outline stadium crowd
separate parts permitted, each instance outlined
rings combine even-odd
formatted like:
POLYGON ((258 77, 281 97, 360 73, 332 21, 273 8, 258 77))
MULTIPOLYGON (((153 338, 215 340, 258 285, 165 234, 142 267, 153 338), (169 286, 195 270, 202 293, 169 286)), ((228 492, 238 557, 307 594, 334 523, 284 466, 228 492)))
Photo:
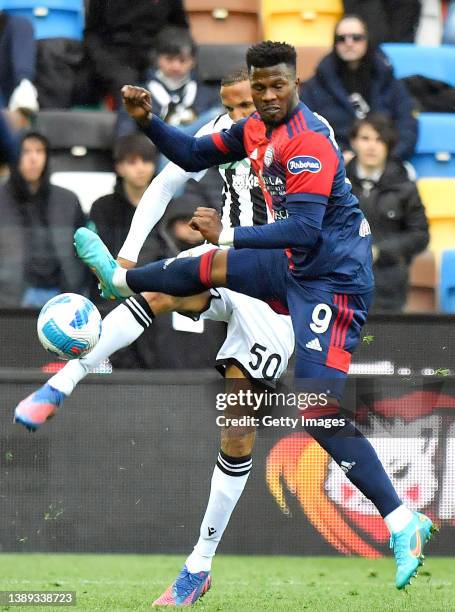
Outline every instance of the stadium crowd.
MULTIPOLYGON (((193 135, 200 127, 224 111, 219 103, 219 81, 203 81, 198 64, 198 41, 207 42, 208 31, 203 38, 190 2, 137 0, 87 1, 79 10, 85 17, 79 38, 54 34, 40 35, 33 16, 20 11, 20 0, 0 3, 0 194, 1 231, 0 307, 40 307, 52 296, 65 291, 82 292, 98 302, 98 290, 73 257, 71 236, 76 227, 85 224, 97 230, 114 254, 121 248, 142 193, 166 162, 121 107, 120 88, 127 83, 146 87, 151 92, 155 112, 165 121, 193 135), (102 168, 93 157, 93 173, 110 167, 113 191, 101 194, 90 186, 99 176, 85 170, 78 182, 84 185, 84 198, 70 183, 52 178, 55 167, 54 152, 60 151, 60 168, 68 174, 78 171, 84 154, 90 164, 90 146, 86 141, 66 145, 76 134, 49 137, 45 129, 55 113, 78 114, 83 118, 88 109, 109 117, 110 131, 98 143, 104 157, 102 168)), ((312 76, 301 83, 300 99, 331 123, 347 164, 347 174, 372 227, 377 291, 374 311, 394 313, 406 310, 413 262, 429 245, 429 225, 412 164, 419 149, 418 111, 425 110, 395 71, 381 43, 418 43, 432 38, 451 43, 454 11, 448 11, 448 4, 403 0, 345 0, 345 16, 333 14, 331 44, 314 64, 312 76)), ((190 183, 169 208, 169 212, 150 236, 140 256, 144 262, 176 254, 189 245, 200 243, 203 238, 185 224, 199 204, 219 208, 219 181, 210 171, 200 184, 190 183)), ((447 100, 441 110, 454 114, 453 83, 446 85, 447 100)), ((226 72, 234 67, 213 56, 211 60, 226 72)), ((305 37, 297 41, 299 53, 305 63, 305 37)), ((435 267, 440 254, 432 236, 433 263, 435 267)))

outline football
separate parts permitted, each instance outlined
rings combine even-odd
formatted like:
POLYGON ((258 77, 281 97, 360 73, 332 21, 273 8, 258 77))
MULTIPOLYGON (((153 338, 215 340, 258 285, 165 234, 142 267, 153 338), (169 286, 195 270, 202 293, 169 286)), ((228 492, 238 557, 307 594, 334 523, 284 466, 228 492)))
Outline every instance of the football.
POLYGON ((83 356, 92 350, 97 343, 101 335, 102 323, 101 315, 95 305, 89 300, 81 295, 70 293, 65 293, 54 297, 43 306, 38 317, 37 326, 38 337, 43 347, 51 353, 64 360, 76 359, 83 356))

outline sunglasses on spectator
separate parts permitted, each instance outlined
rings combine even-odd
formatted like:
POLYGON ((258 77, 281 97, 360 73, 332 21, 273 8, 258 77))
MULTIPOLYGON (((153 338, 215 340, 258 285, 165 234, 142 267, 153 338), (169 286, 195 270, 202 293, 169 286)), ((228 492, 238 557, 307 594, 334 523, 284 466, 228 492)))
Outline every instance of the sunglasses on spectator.
POLYGON ((357 42, 363 41, 367 38, 365 34, 355 33, 357 34, 339 34, 335 35, 335 42, 338 43, 343 43, 347 41, 348 39, 352 39, 352 41, 357 42))

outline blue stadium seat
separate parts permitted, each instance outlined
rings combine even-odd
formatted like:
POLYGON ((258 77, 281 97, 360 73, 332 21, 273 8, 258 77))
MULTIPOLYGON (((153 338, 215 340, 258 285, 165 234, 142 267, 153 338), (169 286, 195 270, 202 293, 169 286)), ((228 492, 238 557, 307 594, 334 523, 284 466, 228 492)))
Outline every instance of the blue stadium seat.
POLYGON ((408 43, 386 43, 380 46, 392 62, 396 78, 402 78, 418 74, 430 78, 443 81, 455 87, 455 45, 443 45, 436 47, 424 46, 420 46, 408 43))
POLYGON ((455 177, 455 113, 422 113, 418 116, 419 130, 419 135, 415 154, 411 161, 419 177, 430 177, 434 176, 451 178, 455 177))
POLYGON ((440 269, 440 311, 448 313, 455 313, 455 250, 445 250, 442 254, 440 269))
POLYGON ((83 0, 0 0, 0 7, 10 14, 29 18, 33 23, 35 34, 35 38, 40 39, 63 37, 78 40, 82 39, 84 24, 84 9, 83 0))

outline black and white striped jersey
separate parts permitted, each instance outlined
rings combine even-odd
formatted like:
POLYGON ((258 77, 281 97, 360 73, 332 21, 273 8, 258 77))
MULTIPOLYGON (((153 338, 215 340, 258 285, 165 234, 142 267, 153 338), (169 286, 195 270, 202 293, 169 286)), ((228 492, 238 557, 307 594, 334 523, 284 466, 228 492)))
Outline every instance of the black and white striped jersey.
MULTIPOLYGON (((223 181, 223 206, 221 211, 223 228, 228 227, 259 225, 266 224, 272 220, 260 188, 258 179, 253 170, 249 158, 239 161, 221 165, 218 168, 223 181)), ((226 113, 217 118, 212 124, 211 129, 205 133, 217 132, 230 127, 233 122, 226 113)))
MULTIPOLYGON (((146 190, 135 212, 128 235, 120 251, 118 256, 133 262, 137 261, 140 250, 150 232, 163 216, 169 203, 176 193, 182 190, 186 182, 191 179, 199 181, 205 176, 206 170, 194 173, 187 172, 172 162, 167 164, 146 190)), ((252 169, 249 158, 239 161, 219 166, 219 171, 223 180, 222 201, 222 208, 221 213, 223 228, 235 227, 241 225, 246 226, 266 224, 273 221, 273 217, 264 200, 257 178, 252 169)), ((233 123, 228 114, 223 114, 205 125, 197 132, 196 136, 202 136, 230 128, 233 123)))

